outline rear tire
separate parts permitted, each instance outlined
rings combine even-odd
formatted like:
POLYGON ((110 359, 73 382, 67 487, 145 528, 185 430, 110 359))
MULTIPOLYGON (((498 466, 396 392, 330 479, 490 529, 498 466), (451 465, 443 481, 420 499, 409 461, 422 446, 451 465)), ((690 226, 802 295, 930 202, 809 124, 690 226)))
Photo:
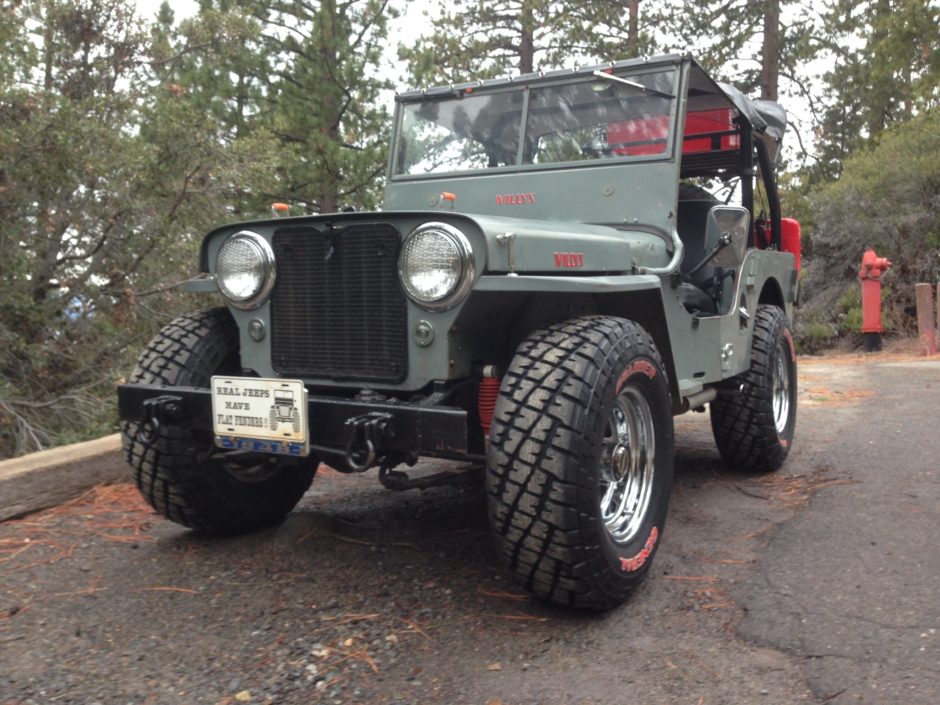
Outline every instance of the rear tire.
MULTIPOLYGON (((311 484, 317 464, 315 457, 296 459, 272 455, 246 465, 219 459, 221 451, 215 447, 212 433, 181 426, 162 425, 153 443, 146 443, 138 436, 139 424, 126 421, 122 426, 124 451, 137 485, 144 497, 159 514, 181 525, 211 533, 226 534, 243 532, 278 523, 290 512, 311 484)), ((130 382, 200 387, 208 387, 212 375, 239 374, 238 330, 228 310, 217 308, 176 319, 160 331, 140 357, 130 382)))
POLYGON ((673 424, 668 386, 659 355, 650 336, 635 322, 615 318, 595 316, 567 321, 532 333, 519 348, 502 380, 490 435, 486 479, 490 520, 515 576, 536 596, 560 604, 605 610, 620 604, 649 570, 664 525, 673 478, 673 424))
POLYGON ((780 468, 788 455, 794 436, 797 402, 797 369, 794 343, 785 312, 776 306, 759 305, 755 321, 750 370, 734 380, 735 389, 722 392, 710 405, 711 423, 716 444, 724 461, 735 469, 747 472, 771 472, 780 468))

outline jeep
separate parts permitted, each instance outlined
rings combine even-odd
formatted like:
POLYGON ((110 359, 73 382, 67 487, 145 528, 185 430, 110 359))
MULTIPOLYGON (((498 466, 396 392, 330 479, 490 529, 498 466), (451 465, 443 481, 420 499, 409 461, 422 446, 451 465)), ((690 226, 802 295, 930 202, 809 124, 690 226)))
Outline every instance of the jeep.
POLYGON ((662 541, 673 477, 675 415, 708 408, 716 445, 728 466, 765 473, 780 468, 792 445, 796 410, 796 357, 789 323, 798 297, 799 224, 782 216, 774 174, 787 117, 778 103, 752 100, 713 79, 688 55, 664 56, 406 92, 397 96, 383 210, 272 218, 221 226, 204 237, 190 291, 220 296, 222 305, 180 318, 163 328, 142 354, 131 381, 118 389, 125 453, 141 493, 160 514, 187 527, 218 533, 246 531, 282 521, 308 489, 320 461, 346 473, 378 468, 378 478, 390 488, 407 490, 483 475, 490 523, 513 574, 537 597, 564 605, 605 610, 619 604, 647 573, 662 541), (468 473, 442 472, 421 477, 398 468, 421 457, 465 461, 468 473))

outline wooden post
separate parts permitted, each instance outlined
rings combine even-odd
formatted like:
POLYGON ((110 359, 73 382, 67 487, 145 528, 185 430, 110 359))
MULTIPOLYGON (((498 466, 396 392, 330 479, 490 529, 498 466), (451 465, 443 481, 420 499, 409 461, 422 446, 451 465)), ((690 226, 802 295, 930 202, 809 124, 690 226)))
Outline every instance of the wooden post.
POLYGON ((937 355, 937 340, 934 325, 933 293, 931 284, 925 283, 917 283, 915 287, 918 328, 919 337, 924 355, 937 355))

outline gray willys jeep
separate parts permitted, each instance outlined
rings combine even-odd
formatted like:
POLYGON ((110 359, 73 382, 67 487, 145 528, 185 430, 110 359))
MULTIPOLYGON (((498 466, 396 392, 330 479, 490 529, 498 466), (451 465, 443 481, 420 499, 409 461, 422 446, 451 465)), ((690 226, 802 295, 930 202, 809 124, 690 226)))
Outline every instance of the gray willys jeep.
POLYGON ((714 83, 689 56, 669 56, 404 93, 398 96, 383 210, 249 221, 215 229, 202 241, 199 276, 188 283, 189 290, 221 294, 223 306, 178 319, 162 330, 142 355, 131 382, 118 388, 126 454, 141 492, 159 512, 179 524, 211 532, 240 532, 281 521, 307 490, 320 460, 348 473, 378 466, 381 482, 392 488, 424 487, 462 477, 452 472, 418 478, 395 468, 423 456, 464 460, 484 469, 490 521, 514 573, 538 597, 569 605, 606 609, 619 603, 647 572, 661 540, 673 478, 673 415, 709 406, 714 435, 723 459, 739 469, 771 472, 783 463, 792 442, 796 408, 796 362, 789 322, 797 294, 799 225, 781 217, 773 171, 787 117, 779 105, 749 100, 732 88, 714 83), (721 202, 702 186, 729 194, 721 202))

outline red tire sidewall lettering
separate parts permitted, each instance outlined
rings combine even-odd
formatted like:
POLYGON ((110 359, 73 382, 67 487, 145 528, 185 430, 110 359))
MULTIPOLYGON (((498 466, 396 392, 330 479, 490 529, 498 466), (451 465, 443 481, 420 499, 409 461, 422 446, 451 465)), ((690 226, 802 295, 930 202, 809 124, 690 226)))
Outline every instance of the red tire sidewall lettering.
POLYGON ((651 503, 647 516, 634 537, 626 544, 615 543, 603 525, 599 525, 605 556, 625 580, 634 581, 648 571, 661 542, 672 481, 673 446, 671 404, 666 378, 658 362, 645 356, 638 356, 628 362, 617 377, 610 403, 611 405, 627 384, 634 386, 646 397, 654 414, 656 433, 655 464, 651 503))
POLYGON ((621 557, 620 560, 621 569, 625 572, 634 572, 640 570, 646 563, 654 552, 659 535, 659 527, 653 526, 646 540, 642 549, 635 555, 629 558, 621 557))
POLYGON ((641 358, 632 362, 620 376, 615 387, 615 396, 619 394, 626 382, 635 374, 642 374, 650 380, 654 379, 658 373, 656 366, 651 361, 641 358))

